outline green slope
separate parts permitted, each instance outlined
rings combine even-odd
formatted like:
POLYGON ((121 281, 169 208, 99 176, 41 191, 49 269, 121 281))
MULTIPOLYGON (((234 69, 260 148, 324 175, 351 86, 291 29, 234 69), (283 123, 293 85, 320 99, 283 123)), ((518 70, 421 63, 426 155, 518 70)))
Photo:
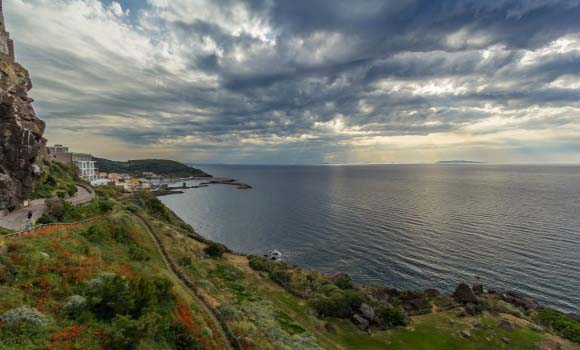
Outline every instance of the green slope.
POLYGON ((201 170, 197 169, 176 161, 171 160, 155 159, 130 160, 126 162, 116 161, 100 158, 94 158, 96 162, 97 171, 111 173, 126 173, 135 176, 141 176, 143 172, 151 172, 166 177, 178 178, 187 177, 208 177, 211 176, 201 170))

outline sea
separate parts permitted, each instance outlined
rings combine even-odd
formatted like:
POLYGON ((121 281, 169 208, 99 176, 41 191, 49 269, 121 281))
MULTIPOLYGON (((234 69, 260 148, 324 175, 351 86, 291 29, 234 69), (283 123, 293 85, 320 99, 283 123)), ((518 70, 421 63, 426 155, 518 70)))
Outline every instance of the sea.
POLYGON ((184 190, 183 194, 161 197, 162 201, 203 236, 226 245, 236 252, 262 255, 273 249, 281 251, 289 264, 330 274, 346 271, 356 282, 406 289, 436 288, 451 292, 459 282, 480 283, 490 289, 516 291, 544 305, 570 312, 580 312, 580 166, 561 165, 426 164, 422 165, 349 165, 293 166, 205 165, 197 167, 215 176, 233 178, 253 186, 249 191, 226 185, 184 190))

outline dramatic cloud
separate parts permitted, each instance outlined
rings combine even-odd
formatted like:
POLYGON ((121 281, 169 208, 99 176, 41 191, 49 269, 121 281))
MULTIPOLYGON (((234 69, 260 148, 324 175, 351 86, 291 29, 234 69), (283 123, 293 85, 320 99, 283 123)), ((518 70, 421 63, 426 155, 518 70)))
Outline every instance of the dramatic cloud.
POLYGON ((122 158, 157 156, 200 161, 271 163, 334 162, 411 162, 458 158, 496 161, 580 162, 580 0, 477 1, 473 0, 344 1, 340 0, 279 1, 275 0, 152 0, 145 1, 51 0, 5 0, 6 20, 14 38, 18 60, 30 70, 35 86, 33 93, 39 114, 47 121, 49 141, 67 143, 78 149, 101 155, 122 158))

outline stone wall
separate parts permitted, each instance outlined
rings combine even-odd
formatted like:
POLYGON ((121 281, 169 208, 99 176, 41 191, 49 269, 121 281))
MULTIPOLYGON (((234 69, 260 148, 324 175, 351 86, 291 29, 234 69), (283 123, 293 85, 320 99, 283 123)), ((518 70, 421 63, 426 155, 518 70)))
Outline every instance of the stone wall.
POLYGON ((0 213, 13 210, 22 206, 24 200, 28 199, 34 190, 34 185, 40 173, 41 168, 38 164, 39 156, 45 147, 46 141, 43 137, 45 123, 36 117, 32 104, 33 100, 26 95, 32 87, 27 71, 20 65, 11 61, 0 60, 0 208, 0 213))

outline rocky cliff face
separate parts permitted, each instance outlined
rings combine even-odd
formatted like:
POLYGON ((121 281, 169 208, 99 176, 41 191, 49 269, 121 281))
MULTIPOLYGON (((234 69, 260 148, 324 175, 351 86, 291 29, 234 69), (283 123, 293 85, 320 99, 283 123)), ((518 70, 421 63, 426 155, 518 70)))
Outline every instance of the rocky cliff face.
POLYGON ((23 67, 16 63, 8 61, 0 60, 0 213, 21 207, 24 200, 28 199, 34 188, 34 184, 41 172, 37 162, 46 142, 43 138, 45 123, 38 119, 31 104, 33 101, 26 95, 32 86, 28 73, 23 67))

